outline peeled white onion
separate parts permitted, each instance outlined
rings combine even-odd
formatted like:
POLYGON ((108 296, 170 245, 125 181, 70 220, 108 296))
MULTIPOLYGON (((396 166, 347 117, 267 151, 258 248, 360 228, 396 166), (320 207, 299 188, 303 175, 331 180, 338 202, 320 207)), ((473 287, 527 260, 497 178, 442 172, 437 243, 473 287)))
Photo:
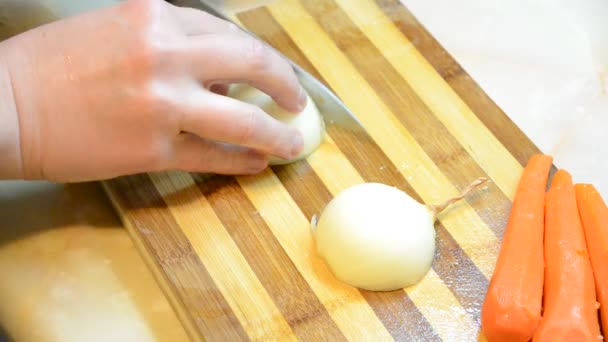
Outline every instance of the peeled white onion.
POLYGON ((323 259, 335 277, 342 282, 361 289, 376 291, 390 291, 411 286, 419 282, 428 272, 432 265, 436 250, 434 222, 437 214, 453 203, 463 198, 470 191, 487 180, 482 178, 470 185, 460 196, 453 198, 438 206, 422 205, 400 189, 379 183, 363 183, 345 189, 332 199, 324 209, 317 221, 313 220, 313 234, 318 255, 323 259))
POLYGON ((281 107, 269 96, 263 92, 253 87, 243 84, 239 84, 231 86, 228 96, 257 106, 276 119, 286 124, 299 130, 303 137, 304 146, 299 155, 292 159, 288 160, 283 159, 273 156, 269 157, 269 164, 274 165, 285 164, 297 161, 307 157, 312 153, 320 146, 324 139, 325 133, 325 124, 313 100, 308 96, 307 106, 299 113, 292 113, 285 110, 281 107))
POLYGON ((399 189, 378 183, 365 183, 348 188, 337 195, 325 208, 318 221, 314 230, 317 252, 325 261, 334 275, 341 281, 359 288, 375 291, 388 291, 406 287, 415 284, 428 272, 434 258, 435 244, 434 214, 428 207, 419 203, 399 189))

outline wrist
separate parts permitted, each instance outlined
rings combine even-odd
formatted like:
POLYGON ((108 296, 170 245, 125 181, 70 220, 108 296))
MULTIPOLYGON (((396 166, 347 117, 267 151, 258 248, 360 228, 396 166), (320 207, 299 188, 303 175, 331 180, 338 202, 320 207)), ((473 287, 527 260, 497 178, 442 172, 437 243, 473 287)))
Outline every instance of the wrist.
POLYGON ((2 44, 0 44, 0 179, 23 179, 23 173, 20 143, 20 129, 18 113, 11 76, 10 67, 6 61, 2 56, 4 52, 2 48, 2 44))

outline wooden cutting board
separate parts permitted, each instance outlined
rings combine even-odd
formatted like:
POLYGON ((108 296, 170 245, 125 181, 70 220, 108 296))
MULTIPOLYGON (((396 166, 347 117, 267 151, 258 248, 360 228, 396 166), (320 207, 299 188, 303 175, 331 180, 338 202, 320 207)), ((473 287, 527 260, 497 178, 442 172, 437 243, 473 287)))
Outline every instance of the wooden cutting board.
POLYGON ((370 136, 350 136, 329 125, 327 142, 304 162, 270 169, 251 177, 204 176, 178 172, 131 176, 104 182, 106 190, 193 339, 222 340, 430 340, 470 341, 480 339, 480 309, 493 269, 517 181, 528 158, 538 150, 397 0, 370 1, 330 0, 279 0, 271 5, 238 15, 238 21, 287 55, 328 85, 362 121, 370 136), (419 284, 399 291, 381 293, 358 290, 338 282, 315 253, 308 222, 342 189, 361 182, 381 182, 399 187, 421 202, 435 204, 461 192, 471 181, 483 175, 493 180, 488 186, 441 215, 437 224, 437 254, 432 269, 419 284))

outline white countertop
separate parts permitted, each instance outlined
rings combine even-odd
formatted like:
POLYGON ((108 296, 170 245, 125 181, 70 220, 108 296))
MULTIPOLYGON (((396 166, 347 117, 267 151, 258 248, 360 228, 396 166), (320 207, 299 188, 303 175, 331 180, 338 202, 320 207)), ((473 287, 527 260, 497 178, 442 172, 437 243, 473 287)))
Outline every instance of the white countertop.
POLYGON ((401 0, 484 90, 531 139, 543 152, 554 156, 556 165, 571 172, 575 182, 590 182, 596 185, 608 201, 608 161, 606 148, 608 123, 608 19, 608 1, 600 0, 569 1, 563 0, 514 0, 510 1, 464 0, 401 0))

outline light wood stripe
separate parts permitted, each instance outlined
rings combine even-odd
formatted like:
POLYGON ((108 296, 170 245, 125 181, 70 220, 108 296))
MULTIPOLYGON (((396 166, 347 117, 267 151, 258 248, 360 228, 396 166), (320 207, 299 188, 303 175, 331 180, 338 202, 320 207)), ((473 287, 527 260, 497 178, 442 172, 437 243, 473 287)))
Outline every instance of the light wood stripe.
MULTIPOLYGON (((429 323, 411 300, 402 292, 396 291, 389 293, 377 293, 366 291, 360 291, 392 336, 397 340, 409 340, 420 338, 431 341, 436 335, 429 323)), ((284 185, 290 195, 302 210, 306 217, 311 217, 321 212, 324 207, 331 199, 332 195, 309 165, 288 166, 275 168, 275 173, 284 185), (314 197, 307 196, 314 191, 314 197)))
POLYGON ((173 217, 167 214, 167 206, 147 175, 138 175, 109 181, 107 185, 113 189, 112 199, 122 213, 123 217, 128 217, 128 227, 132 229, 131 233, 146 238, 141 240, 144 248, 152 253, 144 255, 145 259, 162 271, 172 285, 172 293, 176 293, 179 302, 172 304, 185 308, 190 317, 179 316, 186 328, 190 328, 195 324, 197 331, 189 331, 190 336, 211 340, 245 340, 247 336, 243 328, 223 296, 217 289, 213 280, 183 233, 169 228, 178 226, 173 217), (201 319, 203 317, 211 319, 201 319))
MULTIPOLYGON (((269 8, 271 13, 325 79, 365 125, 373 138, 426 203, 438 203, 444 200, 458 195, 459 191, 454 187, 426 154, 414 138, 409 134, 347 59, 297 1, 286 0, 271 4, 269 8), (331 63, 325 63, 329 60, 335 61, 331 63)), ((467 203, 461 203, 450 210, 449 215, 440 216, 440 220, 446 228, 487 279, 492 274, 499 245, 497 238, 467 203)))
POLYGON ((318 297, 348 340, 385 340, 391 338, 386 329, 362 296, 357 290, 335 281, 322 261, 314 255, 313 241, 310 230, 310 219, 304 216, 294 201, 271 170, 267 170, 258 175, 250 177, 236 177, 239 183, 249 199, 259 211, 262 217, 294 264, 318 297))
POLYGON ((541 151, 534 144, 492 100, 449 54, 438 43, 399 0, 377 0, 376 3, 406 37, 410 42, 414 42, 416 48, 437 71, 474 113, 492 133, 509 151, 519 162, 523 167, 532 155, 541 151))
MULTIPOLYGON (((480 321, 481 301, 478 299, 484 297, 488 281, 468 257, 441 223, 437 223, 436 227, 437 235, 437 252, 441 259, 433 263, 433 268, 455 296, 464 308, 476 321, 480 321), (477 286, 469 286, 473 283, 477 286)), ((378 181, 402 189, 416 200, 422 202, 418 194, 414 191, 397 170, 386 167, 375 167, 375 165, 389 165, 390 162, 377 147, 367 144, 364 140, 358 139, 349 143, 345 141, 337 144, 345 155, 365 181, 378 181)), ((344 170, 338 164, 334 170, 344 170)), ((321 157, 318 161, 321 165, 321 157)), ((334 169, 328 167, 328 171, 334 169)), ((342 138, 338 135, 337 140, 342 138)), ((309 160, 315 157, 310 156, 309 160)), ((334 172, 340 174, 342 172, 334 172)))
MULTIPOLYGON (((476 321, 480 320, 481 299, 484 295, 488 283, 485 277, 468 257, 441 223, 437 223, 436 227, 437 235, 437 252, 441 259, 433 263, 433 268, 465 309, 476 321), (469 286, 473 283, 477 286, 469 286)), ((397 187, 405 191, 417 201, 422 202, 421 198, 411 187, 397 170, 386 167, 370 167, 370 165, 387 165, 391 163, 377 147, 373 147, 358 139, 347 145, 346 141, 338 145, 345 155, 365 181, 380 181, 386 184, 397 187)), ((342 170, 340 167, 335 170, 342 170)))
MULTIPOLYGON (((328 158, 325 163, 332 163, 327 168, 336 170, 326 182, 340 184, 341 180, 339 164, 334 166, 329 158, 340 149, 366 181, 378 181, 402 188, 417 200, 421 201, 420 197, 411 188, 395 168, 381 166, 392 164, 367 135, 359 134, 355 138, 334 126, 328 125, 328 133, 334 138, 336 146, 332 144, 332 140, 328 140, 329 144, 324 145, 314 155, 325 154, 328 158)), ((480 317, 481 302, 479 298, 484 297, 487 281, 442 225, 438 223, 437 227, 438 241, 438 253, 446 260, 434 263, 433 267, 464 308, 479 323, 480 317), (470 284, 478 284, 478 286, 462 286, 461 283, 470 284), (451 279, 460 279, 457 283, 451 279)), ((268 12, 264 9, 257 9, 251 13, 240 16, 246 27, 255 31, 263 38, 280 46, 292 46, 286 53, 290 59, 297 61, 310 72, 324 81, 313 66, 308 63, 301 53, 268 12)), ((316 212, 305 211, 311 204, 306 201, 315 202, 308 199, 296 200, 296 194, 290 191, 292 196, 309 217, 316 212)), ((300 181, 310 183, 309 187, 319 193, 319 187, 314 185, 314 179, 303 179, 300 181)), ((283 178, 279 177, 289 190, 290 178, 283 178)), ((385 326, 387 319, 381 318, 385 326)), ((324 159, 323 155, 319 156, 319 160, 324 159)), ((317 207, 317 212, 321 210, 317 207)))
MULTIPOLYGON (((328 139, 327 143, 319 150, 319 154, 311 155, 308 160, 312 164, 317 165, 315 169, 327 170, 325 183, 337 184, 337 189, 347 187, 351 183, 346 183, 349 175, 359 173, 365 181, 379 181, 402 189, 415 199, 421 203, 420 198, 398 172, 397 170, 386 167, 375 167, 375 165, 386 165, 390 163, 380 150, 367 144, 364 140, 351 141, 348 145, 346 141, 338 145, 349 161, 340 158, 334 140, 328 139), (350 170, 348 166, 344 167, 347 162, 351 162, 357 171, 350 170), (339 183, 331 180, 337 174, 341 179, 339 183)), ((478 299, 484 296, 488 282, 447 231, 443 225, 439 223, 436 227, 437 235, 437 251, 441 258, 432 265, 434 269, 454 294, 463 307, 476 321, 480 320, 481 301, 478 299), (459 278, 459 283, 453 280, 459 278), (468 286, 474 283, 478 286, 468 286)), ((330 133, 339 131, 330 128, 330 133)), ((285 183, 288 180, 281 180, 285 183)))
POLYGON ((424 303, 426 310, 423 310, 426 316, 430 321, 437 322, 434 327, 440 334, 443 341, 474 341, 478 334, 479 330, 478 325, 469 320, 467 314, 460 306, 454 297, 448 295, 440 292, 436 292, 436 288, 432 285, 441 281, 434 272, 430 272, 419 283, 405 290, 410 297, 423 297, 429 300, 424 303))
MULTIPOLYGON (((101 183, 102 189, 108 193, 114 193, 109 199, 115 209, 119 212, 121 221, 133 241, 134 245, 141 254, 144 262, 157 282, 161 290, 167 299, 191 341, 204 341, 201 331, 197 327, 196 318, 192 316, 184 302, 183 297, 180 298, 180 290, 176 288, 176 283, 169 279, 168 274, 164 272, 158 260, 158 256, 154 253, 153 248, 147 239, 142 235, 138 234, 139 226, 143 221, 131 221, 132 215, 126 212, 123 203, 127 197, 120 196, 120 191, 113 192, 113 185, 119 183, 119 179, 101 183)), ((243 333, 242 329, 238 329, 243 333)), ((135 214, 134 218, 138 217, 135 214)))
MULTIPOLYGON (((470 318, 454 296, 448 289, 432 268, 423 281, 425 291, 416 291, 417 287, 407 288, 405 291, 423 314, 440 337, 445 340, 460 336, 460 340, 467 340, 468 335, 462 336, 458 334, 462 333, 469 334, 476 331, 476 323, 470 318), (463 329, 462 331, 454 331, 454 327, 441 323, 445 321, 455 323, 463 329), (446 306, 437 307, 437 303, 442 303, 446 306)), ((330 149, 321 148, 319 153, 309 156, 308 161, 333 196, 350 186, 362 183, 365 181, 357 172, 343 155, 334 151, 326 154, 322 153, 330 149), (337 169, 342 180, 341 184, 332 181, 332 177, 336 174, 337 169), (331 163, 326 162, 333 159, 331 163)), ((329 140, 325 145, 333 146, 333 141, 329 140)), ((443 254, 439 252, 439 259, 443 254)))
MULTIPOLYGON (((330 125, 328 129, 330 136, 335 137, 335 142, 331 138, 310 158, 316 158, 327 164, 329 170, 341 170, 344 160, 331 157, 341 151, 353 165, 366 181, 378 181, 402 188, 417 200, 422 201, 397 170, 389 167, 375 167, 379 165, 391 165, 391 163, 373 143, 368 136, 360 134, 354 137, 330 125)), ((433 267, 467 312, 479 323, 480 320, 481 303, 478 299, 484 296, 487 285, 487 281, 442 225, 438 223, 437 227, 439 259, 434 263, 433 267), (458 283, 450 280, 458 278, 469 284, 478 284, 478 286, 462 286, 458 283), (467 278, 463 280, 463 273, 467 278)), ((324 81, 313 66, 304 58, 298 48, 294 45, 274 19, 265 9, 257 9, 251 13, 240 16, 246 27, 253 30, 273 44, 279 44, 293 47, 286 52, 289 58, 299 62, 304 68, 324 81)), ((314 202, 309 199, 297 200, 295 194, 290 190, 291 195, 306 214, 310 216, 316 213, 305 210, 314 202)), ((325 182, 341 184, 342 178, 339 172, 332 172, 325 182)), ((288 189, 290 178, 282 178, 279 173, 279 177, 288 189)), ((301 179, 302 182, 314 184, 314 179, 301 179)), ((386 325, 387 320, 381 317, 382 322, 386 325)), ((317 186, 317 197, 319 191, 317 186)), ((315 189, 311 184, 310 188, 315 189)))
MULTIPOLYGON (((322 8, 307 0, 302 2, 309 12, 313 14, 317 21, 349 59, 369 84, 384 84, 381 91, 377 91, 378 95, 416 140, 451 183, 462 189, 471 183, 471 177, 494 176, 486 174, 460 143, 433 114, 417 94, 383 55, 393 53, 393 51, 378 50, 338 6, 329 2, 322 8), (332 13, 332 20, 321 21, 325 12, 332 13)), ((487 186, 483 196, 484 200, 494 203, 493 210, 497 206, 509 208, 511 202, 493 182, 487 186)), ((501 219, 497 220, 495 211, 490 213, 475 209, 488 227, 498 234, 502 232, 508 216, 506 211, 501 219)), ((378 9, 371 17, 383 16, 378 9)), ((390 55, 396 61, 402 57, 390 55)), ((499 159, 494 159, 491 164, 497 164, 499 159)), ((360 1, 357 6, 363 6, 360 1)), ((379 22, 379 26, 385 22, 379 22)))
POLYGON ((243 27, 255 33, 272 46, 277 48, 289 58, 325 85, 330 86, 318 72, 314 66, 310 62, 301 52, 297 45, 293 41, 270 13, 267 7, 261 7, 254 10, 238 14, 237 23, 243 27))
POLYGON ((254 340, 273 340, 277 339, 296 340, 290 327, 252 270, 204 196, 200 192, 189 173, 150 174, 153 183, 167 204, 170 212, 197 253, 220 291, 241 323, 250 338, 254 340))
POLYGON ((236 244, 249 262, 256 275, 273 299, 279 309, 300 340, 321 340, 326 339, 334 341, 345 339, 340 331, 301 275, 297 270, 261 217, 256 214, 256 209, 250 202, 236 181, 231 177, 216 177, 212 179, 196 183, 211 205, 236 244))
POLYGON ((374 309, 377 314, 382 317, 393 318, 384 324, 391 333, 396 341, 441 341, 439 335, 431 327, 425 317, 421 314, 412 315, 411 310, 403 310, 404 307, 408 307, 413 304, 407 295, 400 291, 381 293, 369 291, 361 291, 362 294, 374 309), (417 329, 410 329, 413 325, 417 329))
POLYGON ((400 76, 410 84, 419 96, 435 115, 458 140, 479 165, 493 180, 504 193, 512 199, 522 170, 522 166, 483 124, 470 109, 411 43, 393 24, 375 4, 370 1, 354 1, 336 0, 345 10, 345 12, 361 30, 364 35, 376 45, 383 55, 394 67, 398 71, 400 76), (374 20, 374 25, 369 25, 370 20, 374 20))

